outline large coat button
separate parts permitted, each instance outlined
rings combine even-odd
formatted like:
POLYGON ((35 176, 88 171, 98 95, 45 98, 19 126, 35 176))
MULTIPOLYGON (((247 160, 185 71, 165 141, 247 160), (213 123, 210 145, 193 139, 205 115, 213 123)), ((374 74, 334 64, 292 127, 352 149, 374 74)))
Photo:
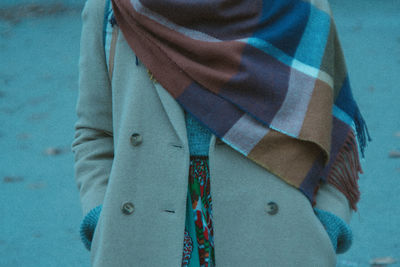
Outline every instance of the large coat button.
POLYGON ((131 136, 130 140, 132 145, 135 146, 137 146, 141 144, 143 140, 142 136, 138 133, 133 133, 131 136))
POLYGON ((121 207, 121 211, 126 215, 129 215, 133 213, 135 209, 134 205, 132 204, 134 203, 128 202, 124 202, 121 207))
POLYGON ((273 215, 277 214, 279 209, 278 205, 274 202, 269 202, 266 207, 266 212, 271 215, 273 215))

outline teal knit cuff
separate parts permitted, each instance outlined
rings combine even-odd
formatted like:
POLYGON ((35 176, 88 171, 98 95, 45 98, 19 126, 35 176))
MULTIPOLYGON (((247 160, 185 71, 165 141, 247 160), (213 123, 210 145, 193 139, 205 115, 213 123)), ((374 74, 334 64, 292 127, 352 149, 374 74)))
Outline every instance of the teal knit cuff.
POLYGON ((333 246, 336 252, 336 253, 340 254, 346 252, 351 246, 353 237, 351 229, 347 223, 337 216, 332 213, 322 210, 315 208, 314 210, 316 215, 324 226, 331 240, 333 246))
POLYGON ((95 229, 102 209, 101 205, 92 209, 84 218, 80 226, 80 236, 82 241, 86 248, 86 249, 90 250, 91 248, 92 240, 95 229))

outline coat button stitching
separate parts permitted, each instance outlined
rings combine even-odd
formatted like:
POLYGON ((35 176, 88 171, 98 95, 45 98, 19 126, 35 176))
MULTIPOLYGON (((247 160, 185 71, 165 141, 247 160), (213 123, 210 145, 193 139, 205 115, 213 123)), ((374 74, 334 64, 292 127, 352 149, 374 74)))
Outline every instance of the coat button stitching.
POLYGON ((130 138, 131 143, 133 146, 137 146, 141 144, 143 141, 143 140, 142 136, 138 133, 133 133, 130 138))
POLYGON ((134 207, 133 203, 129 202, 124 202, 121 207, 121 211, 126 215, 130 215, 131 214, 135 211, 135 207, 134 207))
POLYGON ((270 202, 267 204, 266 211, 267 213, 271 215, 273 215, 277 214, 279 209, 278 205, 274 202, 270 202))

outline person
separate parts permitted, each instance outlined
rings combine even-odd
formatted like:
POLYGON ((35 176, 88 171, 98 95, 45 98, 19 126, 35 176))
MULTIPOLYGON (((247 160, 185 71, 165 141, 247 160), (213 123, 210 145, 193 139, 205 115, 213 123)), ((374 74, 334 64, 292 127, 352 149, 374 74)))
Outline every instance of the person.
POLYGON ((82 241, 91 252, 92 267, 152 266, 335 266, 337 253, 345 253, 353 243, 349 223, 359 197, 357 189, 358 154, 357 147, 363 145, 363 122, 349 92, 348 83, 339 53, 333 58, 331 49, 338 49, 336 39, 323 34, 335 34, 326 1, 265 1, 255 1, 252 6, 245 1, 204 1, 185 3, 173 0, 113 1, 113 17, 107 26, 118 30, 114 43, 113 54, 105 53, 104 32, 105 0, 87 0, 82 15, 79 91, 75 136, 72 146, 75 158, 75 174, 84 216, 81 226, 82 241), (266 124, 263 120, 271 106, 278 109, 266 124), (314 45, 311 30, 322 38, 314 45), (318 92, 300 93, 309 85, 318 92), (286 99, 277 94, 283 87, 285 91, 286 99), (333 64, 321 64, 321 58, 333 64), (310 73, 319 79, 309 80, 310 73), (290 132, 297 126, 297 135, 290 132), (332 86, 332 79, 340 82, 332 86))

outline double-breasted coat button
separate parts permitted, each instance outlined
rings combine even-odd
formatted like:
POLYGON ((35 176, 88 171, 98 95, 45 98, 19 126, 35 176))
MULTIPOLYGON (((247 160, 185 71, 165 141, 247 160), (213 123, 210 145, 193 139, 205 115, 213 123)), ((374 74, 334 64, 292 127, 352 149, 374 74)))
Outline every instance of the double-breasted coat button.
POLYGON ((143 140, 142 136, 138 133, 133 133, 131 136, 130 140, 132 145, 135 146, 137 146, 141 144, 143 140))
POLYGON ((266 212, 271 215, 273 215, 277 214, 279 209, 278 205, 274 202, 269 202, 266 207, 266 212))
POLYGON ((124 214, 129 215, 133 213, 135 209, 134 205, 132 204, 134 203, 128 202, 124 202, 121 207, 121 210, 124 214))

